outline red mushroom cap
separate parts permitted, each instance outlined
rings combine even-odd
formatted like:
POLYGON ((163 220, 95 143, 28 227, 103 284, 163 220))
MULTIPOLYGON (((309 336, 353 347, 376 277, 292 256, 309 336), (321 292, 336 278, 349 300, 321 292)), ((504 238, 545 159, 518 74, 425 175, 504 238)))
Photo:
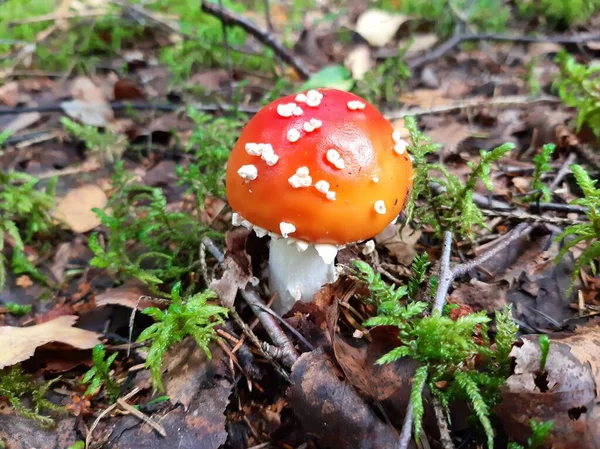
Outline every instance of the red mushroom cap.
POLYGON ((377 234, 400 213, 412 186, 412 164, 406 149, 407 143, 375 107, 354 94, 333 89, 320 89, 281 98, 265 106, 246 125, 229 158, 226 179, 228 200, 233 210, 254 225, 271 232, 312 243, 343 245, 347 243, 368 239, 377 234))

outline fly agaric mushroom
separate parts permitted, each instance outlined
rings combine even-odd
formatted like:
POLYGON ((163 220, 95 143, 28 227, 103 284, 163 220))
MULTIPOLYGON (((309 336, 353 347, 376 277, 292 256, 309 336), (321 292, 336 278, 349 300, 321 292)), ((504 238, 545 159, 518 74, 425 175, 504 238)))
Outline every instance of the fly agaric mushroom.
POLYGON ((376 235, 395 219, 402 209, 412 186, 412 164, 407 151, 407 143, 375 107, 354 94, 333 89, 320 89, 281 98, 265 106, 245 126, 229 158, 226 179, 228 200, 233 210, 233 224, 253 229, 259 237, 270 235, 269 277, 271 292, 279 294, 274 307, 281 313, 288 312, 297 300, 312 301, 314 294, 325 284, 335 280, 334 260, 338 249, 349 243, 366 240, 376 235))

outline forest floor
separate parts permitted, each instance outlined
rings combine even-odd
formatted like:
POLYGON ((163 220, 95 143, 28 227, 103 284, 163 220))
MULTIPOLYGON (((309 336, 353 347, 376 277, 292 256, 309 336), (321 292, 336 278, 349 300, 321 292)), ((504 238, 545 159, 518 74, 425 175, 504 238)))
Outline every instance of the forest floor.
POLYGON ((600 82, 595 75, 600 65, 600 6, 595 2, 472 0, 307 2, 231 1, 7 0, 0 8, 0 449, 151 448, 479 448, 600 447, 600 328, 595 317, 600 313, 600 189, 594 184, 600 173, 600 82), (337 254, 337 282, 324 286, 311 303, 299 303, 282 318, 272 311, 266 272, 270 239, 233 225, 225 187, 225 164, 243 127, 261 107, 281 97, 323 87, 351 91, 375 106, 407 140, 415 173, 413 194, 403 213, 371 241, 349 244, 337 254))

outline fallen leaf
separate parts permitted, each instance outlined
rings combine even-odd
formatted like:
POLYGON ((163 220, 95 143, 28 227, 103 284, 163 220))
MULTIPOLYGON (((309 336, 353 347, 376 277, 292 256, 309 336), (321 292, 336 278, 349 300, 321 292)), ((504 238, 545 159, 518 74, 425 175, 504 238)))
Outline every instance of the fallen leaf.
POLYGON ((0 327, 0 347, 5 348, 0 355, 0 369, 23 361, 31 357, 39 346, 52 342, 64 343, 79 349, 90 349, 100 342, 97 333, 72 327, 77 320, 77 316, 65 315, 38 325, 23 328, 7 326, 0 327))
POLYGON ((399 223, 389 225, 379 234, 375 238, 376 243, 382 245, 395 257, 397 261, 404 265, 409 265, 417 253, 415 246, 421 236, 422 232, 419 230, 416 231, 408 225, 403 226, 399 223))
POLYGON ((21 416, 0 413, 0 440, 7 449, 67 449, 76 443, 77 439, 77 419, 71 417, 59 420, 54 428, 48 429, 32 424, 32 419, 21 416))
POLYGON ((13 107, 17 106, 19 95, 19 86, 16 81, 12 81, 7 83, 0 87, 0 102, 4 103, 6 106, 13 107))
POLYGON ((167 370, 163 377, 166 390, 169 400, 173 405, 182 404, 187 411, 194 397, 194 393, 200 390, 202 385, 210 381, 214 375, 218 364, 222 359, 224 355, 223 351, 217 347, 211 347, 211 360, 207 357, 205 352, 199 348, 193 338, 188 337, 181 343, 168 352, 164 359, 163 363, 167 370))
POLYGON ((167 433, 167 438, 161 438, 146 424, 140 422, 138 418, 131 416, 122 417, 117 419, 106 446, 115 449, 172 449, 176 447, 180 449, 216 449, 225 443, 227 437, 225 412, 233 386, 224 371, 218 369, 222 355, 217 348, 213 353, 214 359, 208 362, 200 355, 201 351, 196 347, 192 338, 188 338, 182 345, 177 346, 170 353, 176 357, 171 360, 164 360, 174 372, 166 376, 167 391, 172 403, 184 403, 188 406, 176 405, 151 416, 155 421, 160 423, 167 433), (191 354, 186 350, 179 350, 186 347, 194 349, 193 360, 185 360, 191 354), (175 360, 178 364, 172 366, 175 360))
POLYGON ((213 280, 210 285, 210 288, 215 291, 223 307, 232 308, 235 300, 239 289, 244 289, 252 277, 252 275, 243 270, 231 257, 227 257, 224 262, 225 270, 223 276, 218 280, 213 280))
POLYGON ((406 51, 404 57, 408 59, 409 58, 416 56, 428 50, 438 43, 439 39, 435 33, 427 33, 425 34, 418 34, 414 35, 408 40, 404 40, 400 41, 401 48, 410 42, 410 45, 406 51))
POLYGON ((368 71, 372 68, 373 64, 370 48, 366 45, 358 45, 349 52, 344 61, 344 65, 351 71, 353 80, 361 80, 368 71))
POLYGON ((101 88, 95 84, 92 80, 86 77, 80 77, 74 80, 71 90, 71 94, 74 100, 62 102, 61 106, 65 113, 72 118, 85 124, 100 127, 106 127, 109 122, 114 118, 114 114, 106 96, 101 88))
POLYGON ((440 89, 415 89, 405 93, 400 97, 400 101, 408 105, 418 106, 425 109, 432 108, 438 106, 443 106, 452 103, 452 100, 446 97, 440 89))
POLYGON ((162 302, 152 301, 150 293, 146 284, 136 280, 131 280, 118 287, 110 289, 96 296, 96 306, 101 307, 108 305, 118 305, 132 309, 137 307, 140 311, 147 307, 162 307, 162 302))
POLYGON ((319 438, 321 446, 340 449, 366 447, 373 449, 391 448, 397 445, 397 435, 391 426, 384 424, 353 387, 339 378, 340 374, 335 366, 326 356, 323 349, 319 348, 311 352, 302 354, 292 367, 291 377, 294 384, 288 391, 287 395, 289 402, 305 431, 319 438))
POLYGON ((16 278, 16 285, 22 288, 27 288, 34 284, 33 283, 30 277, 26 275, 22 275, 16 278))
POLYGON ((77 233, 85 233, 95 228, 101 224, 100 220, 92 210, 92 208, 104 208, 107 203, 108 199, 104 191, 98 186, 91 184, 87 184, 74 189, 67 193, 67 195, 60 200, 55 211, 55 215, 69 227, 73 231, 77 233))
POLYGON ((471 136, 471 130, 470 126, 457 122, 450 118, 446 123, 426 133, 431 138, 433 142, 439 143, 443 145, 443 156, 447 156, 456 153, 461 143, 469 137, 471 136))
POLYGON ((484 310, 490 313, 503 308, 507 303, 507 297, 508 283, 503 281, 492 283, 483 282, 473 277, 470 282, 461 284, 453 290, 448 300, 449 303, 470 306, 476 311, 484 310))
POLYGON ((355 31, 359 34, 371 45, 377 47, 383 46, 390 42, 397 32, 402 24, 412 19, 411 17, 401 14, 396 14, 377 9, 369 9, 359 16, 357 21, 355 31))
POLYGON ((143 99, 145 95, 141 87, 139 86, 133 81, 129 79, 120 79, 115 82, 113 89, 114 100, 124 100, 143 99))
POLYGON ((576 447, 580 449, 597 449, 600 445, 600 411, 597 399, 600 382, 600 328, 583 328, 571 336, 564 338, 552 338, 544 371, 540 370, 541 353, 538 336, 527 336, 523 338, 522 344, 514 347, 510 355, 515 358, 514 373, 508 378, 502 390, 502 402, 498 408, 498 415, 508 436, 523 445, 531 434, 530 421, 544 422, 552 420, 554 424, 543 447, 561 448, 576 447))
POLYGON ((529 50, 527 54, 528 59, 545 55, 550 54, 555 54, 559 53, 563 50, 563 46, 556 43, 550 42, 537 42, 529 44, 529 50))

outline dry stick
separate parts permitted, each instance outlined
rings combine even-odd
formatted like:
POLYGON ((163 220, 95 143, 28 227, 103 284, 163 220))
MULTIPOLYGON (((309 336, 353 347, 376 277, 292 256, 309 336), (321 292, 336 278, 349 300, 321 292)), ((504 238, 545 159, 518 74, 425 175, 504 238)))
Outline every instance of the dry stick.
POLYGON ((454 449, 455 447, 452 441, 446 418, 443 412, 441 403, 438 398, 434 396, 432 399, 432 402, 440 435, 440 443, 444 449, 454 449))
MULTIPOLYGON (((223 38, 223 46, 225 50, 225 55, 227 67, 229 86, 228 84, 227 97, 230 101, 233 95, 234 83, 234 74, 230 48, 228 38, 228 25, 225 21, 221 21, 222 30, 223 38)), ((219 9, 223 9, 223 0, 218 0, 219 9)))
MULTIPOLYGON (((298 354, 293 345, 277 323, 274 312, 267 312, 267 307, 255 291, 248 287, 241 291, 242 296, 254 313, 269 335, 274 344, 278 347, 277 358, 281 360, 287 367, 291 367, 298 357, 298 354)), ((224 259, 224 255, 208 237, 204 237, 202 242, 210 253, 221 263, 224 259)), ((245 323, 242 329, 252 333, 256 339, 255 344, 261 345, 258 339, 245 323)), ((304 344, 310 346, 308 342, 294 330, 290 328, 294 334, 300 338, 304 344)), ((239 318, 236 312, 233 318, 239 318)), ((260 345, 260 349, 264 351, 264 348, 260 345)), ((242 322, 240 317, 239 325, 242 322)))
POLYGON ((302 334, 295 329, 281 317, 271 309, 265 305, 258 302, 254 304, 259 307, 259 308, 272 316, 291 332, 291 333, 311 351, 315 349, 314 348, 311 343, 306 340, 302 335, 302 334))
POLYGON ((452 37, 433 50, 421 56, 416 57, 407 61, 408 67, 413 70, 440 58, 463 42, 474 41, 489 41, 504 42, 527 43, 534 43, 545 42, 561 44, 575 44, 584 43, 588 41, 600 40, 600 34, 585 33, 572 35, 538 36, 524 36, 505 34, 484 33, 472 34, 456 31, 452 37))
POLYGON ((586 223, 586 221, 580 220, 574 220, 562 217, 555 217, 531 214, 521 210, 507 211, 481 209, 482 214, 489 217, 499 217, 511 219, 517 219, 523 221, 552 224, 559 226, 568 226, 586 223))
POLYGON ((263 310, 265 306, 257 293, 253 290, 247 288, 241 291, 242 296, 258 318, 273 342, 279 349, 278 355, 285 366, 290 367, 295 363, 299 356, 292 343, 282 330, 273 316, 263 310))
MULTIPOLYGON (((444 239, 442 255, 440 261, 440 270, 438 286, 432 310, 434 312, 441 313, 446 302, 446 298, 449 289, 454 279, 465 274, 471 270, 482 264, 502 251, 515 241, 524 236, 530 233, 533 228, 530 224, 522 223, 517 226, 496 245, 489 250, 478 257, 468 262, 455 265, 452 269, 450 266, 450 261, 452 241, 452 233, 447 230, 444 234, 444 239)), ((412 433, 412 427, 414 418, 412 405, 409 403, 404 420, 399 441, 398 449, 407 449, 412 433)))
MULTIPOLYGON (((189 106, 199 111, 208 112, 240 112, 252 115, 258 113, 260 106, 236 106, 228 104, 207 104, 197 103, 188 105, 184 104, 164 103, 134 102, 113 102, 109 104, 113 111, 118 111, 131 109, 134 110, 148 110, 170 112, 187 109, 185 108, 189 106)), ((65 112, 60 104, 52 104, 48 105, 19 107, 4 107, 0 108, 0 116, 4 115, 21 114, 31 112, 39 112, 43 113, 56 112, 65 112)), ((88 109, 92 110, 95 108, 91 107, 88 109)))
POLYGON ((255 24, 243 17, 239 16, 228 10, 203 0, 201 3, 203 11, 216 17, 228 25, 237 25, 245 31, 253 36, 264 45, 272 49, 274 53, 278 55, 282 60, 294 68, 302 79, 308 79, 311 73, 304 63, 289 50, 276 40, 274 36, 268 32, 260 28, 255 24))
MULTIPOLYGON (((104 417, 118 406, 118 403, 113 403, 100 414, 93 423, 88 432, 86 436, 85 445, 86 449, 89 447, 91 437, 95 429, 98 425, 101 420, 104 417)), ((124 401, 129 399, 139 392, 141 390, 136 386, 132 391, 122 398, 124 401)))
POLYGON ((564 163, 561 167, 556 176, 550 185, 549 188, 550 191, 554 191, 560 184, 566 175, 571 172, 570 167, 576 161, 577 155, 576 153, 571 153, 567 158, 564 163))
POLYGON ((158 423, 154 421, 143 413, 135 408, 129 404, 123 399, 117 399, 117 404, 125 410, 151 426, 155 430, 162 436, 164 437, 168 436, 166 430, 158 423))
POLYGON ((285 370, 273 356, 267 352, 256 335, 246 324, 235 310, 229 311, 238 325, 254 344, 263 357, 264 357, 273 365, 275 369, 288 383, 292 385, 293 383, 289 375, 285 370))
POLYGON ((538 97, 534 97, 523 95, 510 96, 494 97, 489 99, 483 98, 474 98, 431 107, 432 108, 420 108, 402 109, 394 111, 385 112, 384 116, 389 119, 398 119, 407 116, 417 116, 437 114, 442 113, 471 108, 498 107, 519 107, 528 106, 541 103, 560 103, 560 99, 556 97, 547 95, 538 97))

